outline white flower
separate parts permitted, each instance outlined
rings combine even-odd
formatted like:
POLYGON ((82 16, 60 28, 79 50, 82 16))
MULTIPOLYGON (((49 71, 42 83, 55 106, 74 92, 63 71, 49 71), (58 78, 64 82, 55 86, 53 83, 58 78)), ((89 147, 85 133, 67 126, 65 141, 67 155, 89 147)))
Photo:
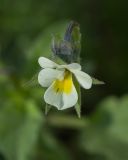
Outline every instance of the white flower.
POLYGON ((73 106, 77 103, 78 97, 78 95, 72 80, 72 75, 74 75, 81 86, 86 89, 90 89, 92 85, 92 78, 87 74, 81 71, 81 67, 80 64, 76 63, 73 63, 65 65, 59 65, 52 61, 44 57, 40 57, 38 61, 40 65, 43 69, 39 72, 38 79, 39 84, 44 87, 49 87, 46 91, 44 95, 44 99, 46 103, 51 105, 57 107, 58 110, 61 110, 72 107, 73 106))

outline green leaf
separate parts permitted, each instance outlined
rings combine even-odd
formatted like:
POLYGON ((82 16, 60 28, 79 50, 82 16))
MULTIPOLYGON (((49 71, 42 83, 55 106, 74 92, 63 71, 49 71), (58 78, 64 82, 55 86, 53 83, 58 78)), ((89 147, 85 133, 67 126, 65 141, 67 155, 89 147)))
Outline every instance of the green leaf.
POLYGON ((10 105, 1 108, 0 113, 0 121, 2 122, 0 126, 0 151, 3 156, 8 160, 28 160, 28 156, 32 155, 31 152, 37 140, 39 134, 39 130, 41 126, 42 122, 42 116, 36 105, 35 105, 33 101, 26 101, 26 105, 25 105, 21 107, 17 107, 10 105))
POLYGON ((61 115, 53 114, 49 116, 48 119, 49 125, 60 128, 64 128, 75 129, 82 129, 88 126, 88 120, 83 118, 79 119, 75 116, 67 115, 61 115))
POLYGON ((128 94, 120 99, 115 98, 117 97, 112 97, 108 98, 102 102, 99 106, 97 111, 90 117, 91 122, 89 126, 88 125, 84 131, 83 131, 81 139, 81 143, 84 149, 92 154, 98 154, 105 157, 103 158, 106 160, 127 160, 128 158, 128 154, 127 150, 128 146, 128 135, 127 137, 128 129, 128 124, 127 126, 128 118, 128 94))
MULTIPOLYGON (((37 150, 37 158, 36 156, 35 160, 55 160, 57 156, 58 159, 65 160, 71 160, 71 156, 69 151, 63 144, 59 142, 51 131, 51 130, 48 126, 48 129, 45 125, 45 127, 43 127, 41 135, 39 142, 40 144, 38 149, 37 150)), ((53 124, 56 119, 56 115, 54 120, 54 116, 53 119, 53 124)), ((48 118, 51 116, 46 117, 48 118)), ((47 122, 49 122, 48 120, 47 122)))

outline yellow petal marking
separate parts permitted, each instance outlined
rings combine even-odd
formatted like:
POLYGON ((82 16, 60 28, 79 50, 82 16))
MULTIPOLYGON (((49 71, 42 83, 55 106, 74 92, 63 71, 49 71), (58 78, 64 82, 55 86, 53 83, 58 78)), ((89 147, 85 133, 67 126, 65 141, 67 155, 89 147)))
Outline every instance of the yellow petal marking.
POLYGON ((55 92, 59 93, 57 92, 63 92, 67 94, 70 94, 71 93, 73 84, 72 79, 72 75, 69 71, 65 71, 64 75, 64 79, 62 80, 57 80, 59 79, 55 80, 54 85, 54 87, 53 87, 55 91, 55 92))

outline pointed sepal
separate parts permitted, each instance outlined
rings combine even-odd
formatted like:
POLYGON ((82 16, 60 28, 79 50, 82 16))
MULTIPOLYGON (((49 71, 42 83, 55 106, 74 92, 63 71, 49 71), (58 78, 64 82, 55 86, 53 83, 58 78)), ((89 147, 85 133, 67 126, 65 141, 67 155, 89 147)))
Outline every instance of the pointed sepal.
POLYGON ((92 77, 92 84, 97 85, 102 85, 106 83, 104 82, 92 77))
POLYGON ((45 108, 45 115, 48 115, 48 113, 50 110, 52 106, 46 103, 45 108))

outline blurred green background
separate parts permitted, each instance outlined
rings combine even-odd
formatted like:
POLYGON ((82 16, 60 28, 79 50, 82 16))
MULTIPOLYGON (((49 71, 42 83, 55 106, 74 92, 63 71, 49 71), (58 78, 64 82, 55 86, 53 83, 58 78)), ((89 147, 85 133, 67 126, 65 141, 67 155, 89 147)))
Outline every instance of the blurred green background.
POLYGON ((63 160, 128 160, 128 73, 128 51, 127 38, 128 36, 127 1, 115 0, 109 0, 105 1, 99 0, 51 0, 0 0, 0 160, 54 160, 58 159, 63 160), (67 24, 72 20, 75 20, 81 25, 82 41, 81 62, 84 71, 97 78, 106 82, 105 86, 94 86, 88 91, 82 90, 82 118, 78 119, 76 114, 74 108, 69 109, 65 111, 57 111, 56 108, 52 108, 47 116, 43 115, 45 106, 43 99, 44 89, 30 79, 41 69, 37 62, 39 56, 44 56, 49 57, 51 54, 51 42, 52 34, 60 33, 63 37, 67 24))

